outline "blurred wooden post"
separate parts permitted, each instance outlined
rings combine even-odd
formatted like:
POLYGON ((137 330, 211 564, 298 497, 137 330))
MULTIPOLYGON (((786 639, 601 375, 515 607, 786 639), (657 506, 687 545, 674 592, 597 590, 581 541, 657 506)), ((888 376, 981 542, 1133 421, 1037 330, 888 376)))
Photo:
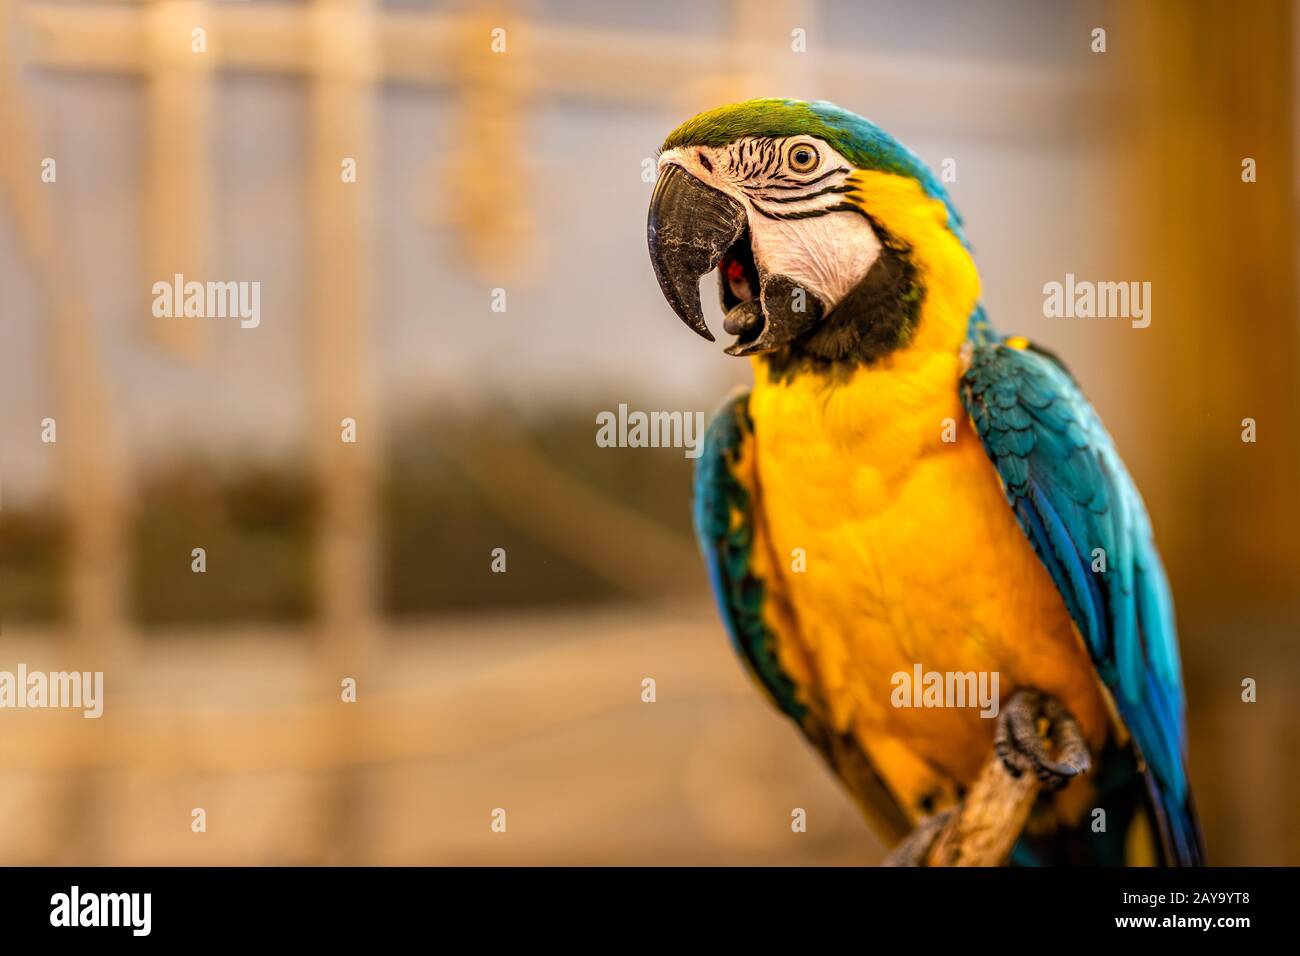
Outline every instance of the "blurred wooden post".
POLYGON ((1237 592, 1244 602, 1292 599, 1300 570, 1300 434, 1294 426, 1300 410, 1300 329, 1297 325, 1295 172, 1294 113, 1295 8, 1282 0, 1262 0, 1245 11, 1213 0, 1152 0, 1116 6, 1110 41, 1117 64, 1114 125, 1127 163, 1116 171, 1115 184, 1130 195, 1141 278, 1150 278, 1156 305, 1151 327, 1140 332, 1150 382, 1144 416, 1161 460, 1153 476, 1168 489, 1151 500, 1169 502, 1170 513, 1199 516, 1178 525, 1153 514, 1180 603, 1189 609, 1203 595, 1237 592), (1257 443, 1242 442, 1244 418, 1257 422, 1257 443), (1256 182, 1243 182, 1243 160, 1256 160, 1256 182))
MULTIPOLYGON (((77 273, 52 226, 59 221, 50 191, 59 189, 57 176, 68 172, 55 155, 55 182, 42 182, 43 156, 29 106, 20 95, 17 79, 21 65, 8 61, 13 46, 8 31, 12 20, 7 0, 0 0, 0 144, 0 198, 6 198, 13 213, 19 247, 28 259, 47 321, 49 365, 53 387, 56 439, 51 450, 57 455, 57 496, 67 523, 70 546, 69 629, 71 640, 61 655, 68 669, 120 673, 128 662, 133 638, 125 616, 130 562, 123 475, 125 459, 112 415, 105 372, 87 296, 76 280, 77 273)), ((69 774, 62 806, 64 829, 60 842, 63 862, 83 864, 103 859, 103 840, 111 828, 102 799, 101 773, 89 771, 69 774)), ((41 422, 32 421, 29 440, 40 442, 41 422)))
MULTIPOLYGON (((172 282, 174 274, 183 274, 187 281, 208 281, 209 235, 212 219, 211 69, 218 52, 212 48, 204 4, 193 0, 152 0, 147 11, 147 58, 148 146, 144 182, 147 194, 144 240, 146 247, 141 302, 149 304, 154 281, 172 282), (203 51, 194 50, 196 29, 203 29, 203 51)), ((208 322, 172 317, 154 317, 148 312, 153 340, 177 358, 195 361, 206 351, 211 339, 208 322)))
POLYGON ((825 50, 825 37, 818 32, 818 0, 730 0, 731 35, 736 39, 730 46, 733 74, 749 81, 770 84, 771 88, 762 93, 741 91, 738 95, 801 96, 799 88, 809 79, 816 61, 825 50))
POLYGON ((358 668, 369 655, 375 634, 377 539, 376 535, 375 468, 381 448, 380 428, 374 413, 370 333, 373 323, 372 237, 369 192, 377 171, 374 165, 372 90, 374 48, 371 0, 313 0, 311 23, 313 70, 310 95, 309 204, 311 247, 311 305, 307 321, 310 388, 310 429, 321 486, 321 545, 318 599, 327 650, 339 663, 358 668), (355 162, 356 182, 344 181, 344 162, 355 162), (344 441, 345 419, 355 422, 355 442, 344 441))
MULTIPOLYGON (((50 411, 56 422, 59 494, 71 527, 70 622, 77 644, 100 658, 110 657, 126 642, 125 605, 128 554, 125 547, 122 475, 124 463, 111 416, 104 371, 87 300, 52 225, 58 221, 51 195, 60 185, 41 181, 43 156, 28 104, 20 97, 17 79, 19 66, 8 61, 12 43, 7 31, 11 20, 8 0, 0 0, 0 143, 0 181, 14 214, 20 246, 27 257, 48 318, 49 357, 56 407, 50 411)), ((40 441, 40 422, 32 422, 32 441, 40 441)), ((60 175, 67 174, 67 166, 58 166, 58 156, 51 156, 60 175)))
POLYGON ((456 108, 449 163, 437 165, 435 192, 451 204, 451 221, 466 236, 470 262, 488 281, 501 281, 527 274, 540 258, 530 252, 530 194, 534 181, 527 175, 525 114, 529 108, 529 95, 535 79, 527 65, 528 32, 516 27, 511 3, 491 3, 469 14, 456 26, 457 40, 454 51, 456 108))
MULTIPOLYGON (((313 0, 310 23, 312 74, 310 97, 309 198, 312 300, 307 322, 310 389, 310 430, 319 480, 320 501, 317 597, 322 635, 324 693, 339 696, 344 677, 356 679, 359 704, 342 704, 352 719, 374 689, 368 681, 379 635, 376 590, 378 560, 375 468, 383 446, 372 393, 370 331, 373 327, 372 238, 369 189, 376 176, 373 145, 374 26, 372 0, 313 0), (356 441, 344 441, 351 429, 356 441)), ((367 845, 363 827, 364 768, 340 770, 332 797, 330 861, 359 863, 367 845)), ((359 720, 345 719, 340 725, 354 748, 362 739, 359 720)))
POLYGON ((723 71, 708 78, 705 89, 699 91, 700 102, 686 107, 693 109, 760 96, 782 96, 815 99, 820 97, 815 81, 817 64, 825 56, 825 37, 818 32, 818 0, 730 0, 728 59, 722 66, 723 71), (796 29, 804 32, 796 38, 796 29))

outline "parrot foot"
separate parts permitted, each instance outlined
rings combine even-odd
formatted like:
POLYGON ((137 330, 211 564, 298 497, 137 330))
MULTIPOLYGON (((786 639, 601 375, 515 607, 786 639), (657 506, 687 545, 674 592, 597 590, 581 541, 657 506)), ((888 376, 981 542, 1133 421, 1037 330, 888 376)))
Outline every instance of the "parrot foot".
POLYGON ((890 851, 880 865, 888 867, 922 867, 927 865, 927 860, 935 841, 953 816, 954 810, 948 809, 922 819, 908 836, 890 851))
POLYGON ((995 735, 995 751, 1010 775, 1017 779, 1026 771, 1032 770, 1046 789, 1059 790, 1077 776, 1090 772, 1091 758, 1081 730, 1075 719, 1056 698, 1033 689, 1021 689, 1013 695, 998 717, 995 735), (1058 756, 1054 761, 1051 755, 1053 748, 1058 756))

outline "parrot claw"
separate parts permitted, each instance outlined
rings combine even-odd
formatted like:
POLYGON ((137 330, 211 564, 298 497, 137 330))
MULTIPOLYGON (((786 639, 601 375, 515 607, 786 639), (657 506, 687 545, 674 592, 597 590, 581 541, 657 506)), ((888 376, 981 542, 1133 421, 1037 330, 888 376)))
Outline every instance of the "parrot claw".
POLYGON ((1032 689, 1022 689, 1015 693, 999 715, 995 735, 995 751, 1010 775, 1018 779, 1026 771, 1032 770, 1046 789, 1059 790, 1077 776, 1088 773, 1091 768, 1091 758, 1081 730, 1074 718, 1056 698, 1032 689), (1051 750, 1057 753, 1056 759, 1052 759, 1051 750), (1040 731, 1040 723, 1046 724, 1040 731))
POLYGON ((929 853, 936 840, 952 816, 954 809, 948 809, 922 819, 912 831, 897 845, 889 853, 879 865, 887 867, 926 867, 929 853))

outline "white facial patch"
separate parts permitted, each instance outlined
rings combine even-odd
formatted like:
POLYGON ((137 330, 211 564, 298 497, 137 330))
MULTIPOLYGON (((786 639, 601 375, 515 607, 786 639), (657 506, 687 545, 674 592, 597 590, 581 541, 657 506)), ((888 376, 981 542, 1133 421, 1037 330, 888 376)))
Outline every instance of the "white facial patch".
POLYGON ((833 208, 845 202, 844 188, 855 166, 823 141, 806 135, 782 139, 744 139, 723 147, 680 147, 665 151, 659 158, 659 170, 670 164, 680 165, 695 178, 740 202, 746 211, 750 246, 761 277, 782 274, 817 296, 830 311, 858 284, 881 253, 881 243, 867 219, 855 210, 833 208), (800 145, 813 149, 815 164, 807 163, 808 153, 799 151, 800 145))
POLYGON ((836 212, 816 218, 796 220, 772 220, 751 212, 749 221, 753 254, 761 273, 785 275, 815 294, 826 304, 828 311, 841 301, 863 278, 880 253, 882 245, 865 218, 855 212, 836 212))

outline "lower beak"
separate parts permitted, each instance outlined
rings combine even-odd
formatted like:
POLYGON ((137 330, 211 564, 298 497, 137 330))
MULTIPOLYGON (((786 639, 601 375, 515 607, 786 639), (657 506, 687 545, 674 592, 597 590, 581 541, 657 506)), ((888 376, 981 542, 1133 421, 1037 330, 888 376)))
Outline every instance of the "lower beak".
MULTIPOLYGON (((825 309, 823 303, 816 295, 803 289, 794 280, 782 275, 764 276, 760 302, 751 300, 736 307, 732 313, 744 310, 745 314, 735 317, 740 323, 750 319, 757 323, 757 335, 741 333, 740 338, 725 350, 727 354, 735 356, 750 356, 786 347, 823 319, 825 309)), ((727 320, 732 321, 733 315, 729 312, 727 320)))
POLYGON ((670 306, 685 323, 709 341, 715 340, 704 320, 699 291, 699 278, 715 269, 728 249, 740 238, 747 223, 743 206, 721 192, 706 185, 678 165, 669 165, 660 174, 650 202, 647 231, 650 256, 655 275, 670 306))

